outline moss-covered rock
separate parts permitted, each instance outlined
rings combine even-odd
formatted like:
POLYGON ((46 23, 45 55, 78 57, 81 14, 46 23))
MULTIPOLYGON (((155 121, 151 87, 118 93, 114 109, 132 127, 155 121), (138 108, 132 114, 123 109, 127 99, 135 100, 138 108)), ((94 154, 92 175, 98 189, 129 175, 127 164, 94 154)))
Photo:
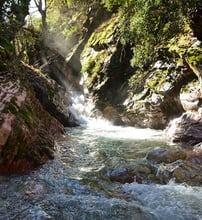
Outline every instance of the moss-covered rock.
POLYGON ((19 78, 11 74, 6 73, 2 73, 0 82, 0 101, 1 105, 0 112, 0 175, 5 174, 23 172, 40 165, 44 163, 48 160, 54 158, 54 139, 64 133, 63 127, 60 123, 44 110, 39 101, 36 99, 35 94, 31 87, 25 85, 25 84, 29 85, 27 81, 20 82, 19 78))

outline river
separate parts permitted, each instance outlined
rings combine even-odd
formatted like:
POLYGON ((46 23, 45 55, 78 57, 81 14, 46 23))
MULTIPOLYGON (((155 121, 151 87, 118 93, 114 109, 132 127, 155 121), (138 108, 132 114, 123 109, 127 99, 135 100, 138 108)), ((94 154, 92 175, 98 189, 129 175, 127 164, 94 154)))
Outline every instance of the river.
POLYGON ((56 156, 54 160, 46 164, 40 168, 28 174, 17 176, 0 176, 0 219, 5 220, 16 219, 39 220, 43 219, 74 220, 164 220, 202 220, 202 187, 193 187, 183 184, 176 184, 173 179, 163 185, 150 182, 134 182, 122 184, 116 181, 110 180, 110 174, 115 170, 134 167, 144 167, 146 163, 145 155, 150 150, 158 146, 166 146, 162 131, 129 127, 113 126, 106 122, 97 121, 84 127, 68 128, 67 131, 68 135, 56 143, 56 156))

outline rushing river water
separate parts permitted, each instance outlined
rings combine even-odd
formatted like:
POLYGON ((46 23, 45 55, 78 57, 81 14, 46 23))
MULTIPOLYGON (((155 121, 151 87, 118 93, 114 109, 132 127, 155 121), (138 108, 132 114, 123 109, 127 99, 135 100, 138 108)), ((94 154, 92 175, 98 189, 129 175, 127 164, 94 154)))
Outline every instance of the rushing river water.
POLYGON ((136 182, 122 184, 115 181, 111 181, 109 177, 111 171, 115 169, 120 169, 124 167, 140 167, 144 169, 146 161, 145 156, 148 151, 158 146, 167 146, 162 136, 162 132, 153 130, 114 126, 105 123, 101 126, 99 121, 93 125, 82 127, 67 129, 68 136, 56 143, 56 158, 41 168, 27 175, 7 177, 0 177, 0 219, 4 220, 17 219, 30 219, 87 220, 170 220, 202 220, 202 187, 193 187, 181 184, 177 184, 172 181, 165 185, 150 183, 144 183, 140 184, 136 182))

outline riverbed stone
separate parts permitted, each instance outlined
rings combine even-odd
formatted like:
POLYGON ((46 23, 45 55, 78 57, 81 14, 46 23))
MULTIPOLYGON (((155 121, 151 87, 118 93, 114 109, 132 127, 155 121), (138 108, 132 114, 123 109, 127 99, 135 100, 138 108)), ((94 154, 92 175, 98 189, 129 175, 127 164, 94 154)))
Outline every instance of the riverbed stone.
POLYGON ((116 168, 109 172, 109 177, 111 181, 114 181, 122 183, 130 183, 134 182, 135 178, 135 173, 127 168, 125 167, 119 167, 117 168, 116 168))
POLYGON ((156 148, 149 152, 148 153, 146 157, 149 160, 153 161, 157 163, 163 163, 161 162, 167 163, 171 163, 177 160, 184 160, 186 158, 186 154, 184 150, 182 148, 174 146, 172 146, 168 148, 156 148))
POLYGON ((198 164, 194 164, 189 161, 185 161, 179 160, 172 163, 166 164, 160 164, 157 171, 156 175, 159 180, 161 184, 165 184, 169 182, 172 178, 175 182, 180 183, 185 183, 189 185, 196 186, 201 186, 202 184, 202 166, 198 164))
POLYGON ((181 183, 186 183, 190 185, 201 186, 202 184, 202 167, 201 165, 197 165, 189 162, 190 161, 184 161, 184 162, 179 165, 179 166, 174 169, 172 174, 172 178, 174 178, 176 182, 181 183))

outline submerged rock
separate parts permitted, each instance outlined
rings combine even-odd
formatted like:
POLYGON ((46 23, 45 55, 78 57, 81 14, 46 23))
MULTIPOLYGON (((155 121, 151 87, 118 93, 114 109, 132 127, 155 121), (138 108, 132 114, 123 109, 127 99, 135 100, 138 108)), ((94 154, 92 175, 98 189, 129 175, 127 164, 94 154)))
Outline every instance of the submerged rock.
POLYGON ((20 82, 19 78, 9 73, 3 73, 0 77, 0 175, 12 173, 22 172, 40 165, 44 163, 48 160, 54 158, 54 139, 64 133, 63 127, 57 120, 52 117, 44 110, 39 102, 36 98, 32 89, 27 86, 23 85, 24 83, 20 82))
POLYGON ((122 183, 130 183, 134 182, 135 178, 135 173, 132 171, 124 167, 120 167, 118 168, 117 168, 109 172, 109 177, 111 181, 114 181, 122 183))
POLYGON ((129 183, 136 182, 140 184, 145 183, 149 183, 155 181, 155 178, 152 170, 152 166, 145 160, 139 159, 135 161, 135 163, 128 166, 121 166, 113 169, 108 172, 109 179, 112 181, 118 182, 123 184, 125 183, 129 183))

